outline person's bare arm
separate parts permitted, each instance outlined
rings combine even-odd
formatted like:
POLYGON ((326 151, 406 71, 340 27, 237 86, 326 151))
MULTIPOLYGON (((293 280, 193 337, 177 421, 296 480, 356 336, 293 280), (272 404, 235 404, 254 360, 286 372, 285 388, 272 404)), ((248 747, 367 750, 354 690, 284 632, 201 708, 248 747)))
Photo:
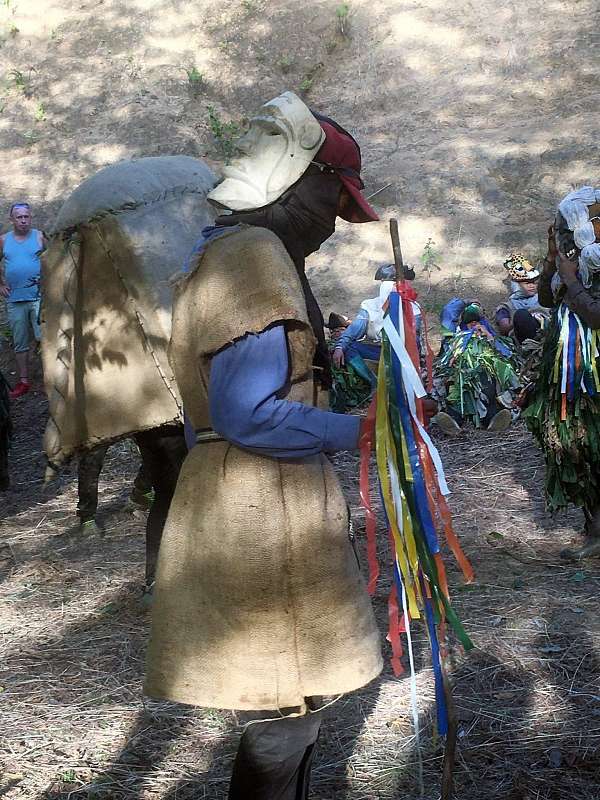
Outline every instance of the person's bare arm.
POLYGON ((0 296, 5 298, 9 296, 10 291, 9 287, 5 284, 4 263, 4 255, 3 251, 4 241, 4 237, 3 234, 0 238, 0 296))
POLYGON ((560 253, 559 273, 566 288, 566 293, 564 299, 570 309, 576 313, 591 329, 600 329, 600 300, 594 298, 582 284, 577 276, 577 263, 569 260, 566 256, 560 253))
POLYGON ((552 279, 556 270, 556 259, 557 251, 554 233, 554 227, 551 225, 548 229, 548 250, 543 262, 543 266, 538 285, 538 300, 541 306, 552 308, 555 304, 551 285, 552 279))

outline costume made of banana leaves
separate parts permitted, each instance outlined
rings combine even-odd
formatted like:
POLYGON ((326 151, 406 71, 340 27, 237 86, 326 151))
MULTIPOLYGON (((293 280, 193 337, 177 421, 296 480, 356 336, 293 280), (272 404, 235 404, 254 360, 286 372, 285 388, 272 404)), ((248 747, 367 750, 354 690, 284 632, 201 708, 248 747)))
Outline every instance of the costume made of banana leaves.
POLYGON ((438 398, 443 406, 450 407, 463 418, 468 418, 477 428, 482 427, 482 421, 488 416, 490 398, 500 398, 502 405, 511 407, 513 394, 521 383, 517 374, 518 361, 512 341, 495 333, 484 318, 480 324, 480 330, 473 330, 466 327, 446 336, 435 369, 438 398))
POLYGON ((523 415, 530 430, 544 451, 546 462, 546 498, 548 509, 554 512, 572 503, 590 511, 600 506, 600 395, 598 339, 600 332, 590 328, 562 302, 553 312, 549 328, 545 338, 536 388, 529 406, 523 415))
MULTIPOLYGON (((331 366, 332 384, 329 393, 329 401, 330 409, 338 413, 345 413, 353 409, 362 407, 368 403, 372 396, 376 382, 375 376, 360 355, 357 355, 338 368, 332 360, 331 366)), ((335 348, 335 339, 329 343, 330 353, 335 348)))

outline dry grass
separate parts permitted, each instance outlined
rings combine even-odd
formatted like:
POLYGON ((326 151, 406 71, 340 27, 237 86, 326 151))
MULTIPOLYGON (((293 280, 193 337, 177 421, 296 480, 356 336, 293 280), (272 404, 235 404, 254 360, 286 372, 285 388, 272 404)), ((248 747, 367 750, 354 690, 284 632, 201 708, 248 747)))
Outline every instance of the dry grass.
MULTIPOLYGON (((2 758, 4 767, 0 793, 6 799, 156 798, 174 800, 226 797, 228 774, 239 731, 233 714, 141 701, 141 683, 148 619, 139 604, 143 564, 143 522, 122 509, 136 466, 136 456, 125 443, 110 450, 101 485, 101 507, 105 512, 106 536, 82 540, 74 531, 75 488, 73 471, 49 492, 43 494, 38 454, 44 413, 42 396, 27 398, 17 408, 18 437, 13 455, 14 487, 3 506, 0 586, 2 758)), ((560 562, 557 551, 572 537, 579 522, 577 515, 552 522, 543 512, 541 461, 524 429, 518 425, 504 436, 475 433, 439 443, 453 491, 451 501, 457 529, 477 571, 477 584, 464 588, 455 569, 450 570, 455 603, 479 650, 467 658, 456 651, 453 673, 460 724, 455 796, 463 800, 545 800, 574 797, 595 800, 600 796, 600 709, 597 601, 600 572, 596 561, 577 568, 560 562)), ((343 698, 329 711, 314 772, 314 798, 365 800, 417 797, 416 756, 408 698, 408 680, 395 680, 387 668, 380 680, 360 693, 343 698)), ((437 799, 443 747, 433 734, 433 687, 426 640, 418 630, 416 642, 425 798, 437 799)), ((357 458, 343 453, 335 462, 352 507, 359 537, 364 523, 356 492, 357 458)), ((387 610, 385 580, 374 602, 383 629, 387 610)))

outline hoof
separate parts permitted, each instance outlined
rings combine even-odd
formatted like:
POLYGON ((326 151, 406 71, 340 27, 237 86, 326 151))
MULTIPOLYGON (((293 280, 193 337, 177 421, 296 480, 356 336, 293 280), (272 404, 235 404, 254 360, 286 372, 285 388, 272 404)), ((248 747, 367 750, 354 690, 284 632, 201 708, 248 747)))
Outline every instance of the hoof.
POLYGON ((447 436, 457 436, 461 434, 461 429, 457 422, 448 414, 442 411, 437 413, 436 415, 431 418, 431 422, 436 424, 447 436))
POLYGON ((576 562, 589 557, 600 556, 600 537, 587 540, 580 548, 565 548, 560 553, 560 557, 565 560, 576 562))
POLYGON ((504 432, 510 427, 512 420, 511 412, 507 409, 502 409, 493 416, 487 428, 488 431, 495 432, 504 432))
POLYGON ((127 504, 130 509, 134 509, 147 511, 151 508, 154 498, 154 491, 143 493, 135 489, 133 489, 128 499, 128 503, 127 504))
POLYGON ((154 593, 154 580, 150 583, 145 585, 140 602, 143 610, 149 611, 152 607, 154 599, 153 595, 154 593))
POLYGON ((104 532, 102 528, 98 525, 95 519, 93 519, 81 523, 78 527, 77 532, 81 537, 86 537, 95 535, 99 536, 103 536, 104 532))

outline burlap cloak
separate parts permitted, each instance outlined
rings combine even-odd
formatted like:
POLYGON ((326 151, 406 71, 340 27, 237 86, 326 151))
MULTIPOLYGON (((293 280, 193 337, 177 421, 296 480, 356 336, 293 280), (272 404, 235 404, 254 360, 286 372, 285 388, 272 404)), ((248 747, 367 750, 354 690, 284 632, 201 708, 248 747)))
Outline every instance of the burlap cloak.
MULTIPOLYGON (((151 696, 202 706, 248 710, 278 709, 301 706, 307 696, 343 693, 366 684, 382 670, 379 639, 369 601, 348 536, 347 507, 333 469, 325 456, 286 461, 255 455, 223 441, 195 445, 184 463, 163 536, 158 565, 145 691, 151 696)), ((170 358, 187 412, 196 429, 210 425, 207 394, 211 354, 247 332, 258 332, 274 322, 284 321, 288 332, 291 366, 289 398, 312 404, 314 392, 311 364, 315 344, 296 270, 278 237, 263 228, 247 228, 213 241, 175 294, 170 358)))
POLYGON ((199 160, 183 156, 138 159, 109 166, 82 183, 65 202, 58 215, 43 266, 42 351, 50 415, 45 437, 45 449, 50 461, 59 463, 71 453, 139 431, 182 420, 179 393, 166 353, 171 329, 172 276, 179 272, 191 252, 202 227, 215 218, 205 198, 217 179, 207 166, 199 160))

